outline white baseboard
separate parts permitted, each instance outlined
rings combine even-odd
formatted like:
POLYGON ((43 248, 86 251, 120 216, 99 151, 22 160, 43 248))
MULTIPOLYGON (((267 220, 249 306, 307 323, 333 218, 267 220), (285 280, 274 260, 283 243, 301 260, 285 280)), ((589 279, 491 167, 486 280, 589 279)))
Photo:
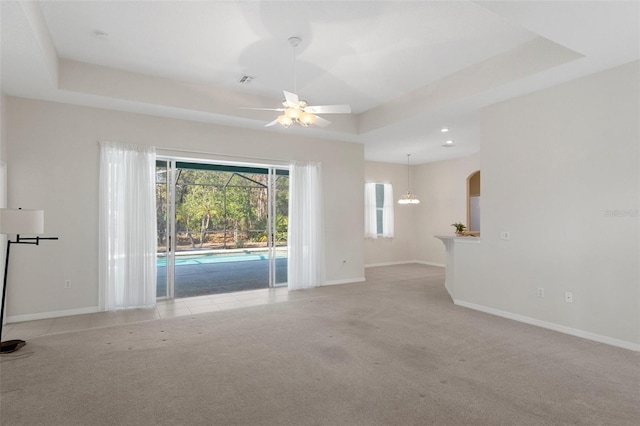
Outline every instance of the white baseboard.
POLYGON ((6 316, 6 324, 12 323, 45 319, 55 318, 62 317, 85 314, 95 313, 100 311, 99 307, 90 307, 88 308, 82 308, 69 310, 49 312, 30 314, 10 316, 6 316))
POLYGON ((597 342, 606 344, 638 352, 640 351, 640 344, 635 343, 613 338, 577 329, 524 316, 488 307, 454 299, 454 304, 460 306, 524 323, 547 329, 597 342))
POLYGON ((403 261, 387 262, 371 264, 365 264, 364 267, 367 268, 374 267, 389 266, 407 264, 415 263, 415 261, 411 260, 407 261, 403 261))
POLYGON ((447 265, 438 263, 423 261, 415 261, 415 263, 423 264, 426 265, 439 267, 444 268, 446 268, 446 266, 447 265))
POLYGON ((407 261, 401 261, 389 262, 370 264, 365 264, 364 268, 375 267, 388 266, 399 265, 410 264, 414 264, 414 263, 440 267, 445 267, 445 265, 443 264, 414 260, 409 260, 407 261))
POLYGON ((452 301, 454 301, 455 304, 455 299, 453 297, 452 293, 446 283, 445 281, 445 286, 444 284, 445 289, 450 297, 452 301))
POLYGON ((366 278, 362 277, 358 277, 360 278, 353 278, 341 280, 336 280, 326 281, 322 286, 338 285, 345 284, 360 282, 364 282, 366 278))

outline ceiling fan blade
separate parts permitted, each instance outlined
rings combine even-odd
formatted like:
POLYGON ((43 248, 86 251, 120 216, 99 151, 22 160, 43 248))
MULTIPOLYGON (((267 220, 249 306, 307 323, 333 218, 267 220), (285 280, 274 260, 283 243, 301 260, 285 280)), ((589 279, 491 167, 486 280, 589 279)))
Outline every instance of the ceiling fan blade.
POLYGON ((264 127, 269 127, 274 125, 278 123, 278 119, 276 119, 271 122, 267 123, 264 127))
POLYGON ((262 108, 244 107, 240 107, 240 109, 251 110, 255 110, 274 111, 279 111, 281 112, 285 110, 284 108, 262 108))
POLYGON ((304 111, 316 114, 344 113, 351 113, 351 109, 350 105, 345 104, 343 105, 331 105, 309 106, 305 107, 304 111))
POLYGON ((330 121, 318 116, 317 115, 314 124, 320 127, 326 127, 330 125, 331 123, 330 121))
POLYGON ((299 108, 299 100, 298 95, 290 92, 284 91, 283 92, 285 97, 286 103, 290 106, 294 108, 299 108))

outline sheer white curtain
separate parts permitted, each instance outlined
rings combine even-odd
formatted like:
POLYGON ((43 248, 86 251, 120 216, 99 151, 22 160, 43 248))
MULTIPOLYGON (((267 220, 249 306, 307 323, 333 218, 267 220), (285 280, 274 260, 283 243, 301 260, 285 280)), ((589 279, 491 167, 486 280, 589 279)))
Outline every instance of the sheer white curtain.
POLYGON ((289 253, 288 262, 288 290, 304 289, 324 284, 324 236, 321 168, 320 163, 293 161, 290 166, 289 211, 288 236, 289 253))
POLYGON ((156 299, 156 219, 155 194, 155 148, 147 147, 101 142, 100 147, 99 229, 99 279, 101 291, 101 304, 103 309, 110 310, 154 306, 156 299))
POLYGON ((377 220, 376 189, 376 183, 367 182, 365 185, 365 209, 364 207, 365 215, 364 223, 365 229, 365 238, 377 238, 377 220))
POLYGON ((392 185, 387 183, 388 184, 384 184, 384 195, 382 227, 383 232, 382 235, 383 238, 394 238, 394 212, 395 202, 394 202, 392 185))
POLYGON ((392 184, 382 184, 384 191, 382 211, 382 234, 378 234, 377 197, 376 186, 379 184, 367 182, 365 185, 365 218, 364 222, 365 228, 365 238, 370 238, 375 239, 379 237, 390 238, 394 238, 394 202, 392 184))

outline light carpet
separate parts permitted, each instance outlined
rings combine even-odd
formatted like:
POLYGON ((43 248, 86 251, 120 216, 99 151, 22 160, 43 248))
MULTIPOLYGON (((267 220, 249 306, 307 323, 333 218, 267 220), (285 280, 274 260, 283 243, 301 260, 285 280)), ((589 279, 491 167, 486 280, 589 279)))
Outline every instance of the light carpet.
POLYGON ((640 357, 635 353, 454 306, 444 288, 443 269, 421 265, 404 265, 367 269, 367 282, 307 290, 312 297, 254 307, 44 336, 30 340, 21 351, 1 357, 1 425, 563 425, 637 425, 640 414, 640 357))

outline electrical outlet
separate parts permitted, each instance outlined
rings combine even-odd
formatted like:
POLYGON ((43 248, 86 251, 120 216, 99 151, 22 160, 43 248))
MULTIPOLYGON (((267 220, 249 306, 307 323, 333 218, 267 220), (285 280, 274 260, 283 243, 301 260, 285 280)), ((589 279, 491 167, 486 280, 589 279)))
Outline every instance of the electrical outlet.
POLYGON ((573 303, 573 296, 571 292, 566 292, 565 295, 565 301, 568 303, 573 303))
POLYGON ((71 280, 65 280, 64 284, 64 288, 67 289, 71 288, 71 280))
POLYGON ((538 288, 537 291, 537 296, 541 298, 544 298, 544 288, 538 288))
POLYGON ((503 240, 510 240, 510 233, 508 232, 504 231, 500 233, 500 239, 503 240))

